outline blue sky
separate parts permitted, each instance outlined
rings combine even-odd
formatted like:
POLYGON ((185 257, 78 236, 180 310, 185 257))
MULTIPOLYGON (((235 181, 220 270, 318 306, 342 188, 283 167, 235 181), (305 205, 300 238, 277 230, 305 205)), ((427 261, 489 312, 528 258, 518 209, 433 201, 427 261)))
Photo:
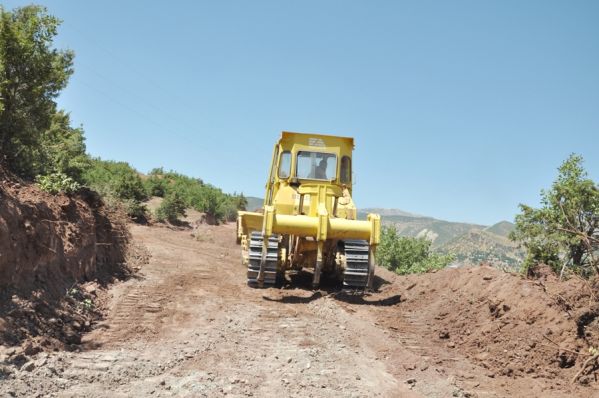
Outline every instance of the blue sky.
MULTIPOLYGON (((71 114, 74 124, 84 126, 89 153, 106 159, 125 160, 144 173, 157 165, 201 178, 226 190, 261 197, 273 145, 282 130, 355 136, 354 168, 358 179, 353 194, 359 207, 391 207, 444 219, 488 224, 515 217, 518 203, 537 204, 540 190, 549 187, 561 162, 572 152, 580 153, 593 180, 599 177, 599 1, 301 1, 181 1, 163 2, 141 1, 42 1, 49 11, 63 20, 56 46, 76 51, 75 73, 58 103, 71 114)), ((9 9, 29 2, 3 1, 9 9)))

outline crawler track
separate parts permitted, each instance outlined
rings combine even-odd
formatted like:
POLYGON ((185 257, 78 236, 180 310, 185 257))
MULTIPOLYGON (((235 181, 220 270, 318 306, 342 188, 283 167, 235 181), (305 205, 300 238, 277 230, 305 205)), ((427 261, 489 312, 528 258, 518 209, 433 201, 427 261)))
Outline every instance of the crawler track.
POLYGON ((365 289, 367 287, 369 270, 369 243, 365 240, 344 240, 344 253, 346 261, 346 267, 343 276, 343 288, 349 290, 365 289))
MULTIPOLYGON (((249 260, 247 274, 247 282, 250 287, 259 287, 258 277, 260 268, 260 264, 262 256, 263 238, 262 234, 259 232, 252 232, 250 237, 249 254, 249 260)), ((268 248, 264 270, 264 277, 263 286, 275 286, 280 280, 280 273, 277 268, 279 251, 279 239, 278 235, 273 235, 269 237, 268 248)))

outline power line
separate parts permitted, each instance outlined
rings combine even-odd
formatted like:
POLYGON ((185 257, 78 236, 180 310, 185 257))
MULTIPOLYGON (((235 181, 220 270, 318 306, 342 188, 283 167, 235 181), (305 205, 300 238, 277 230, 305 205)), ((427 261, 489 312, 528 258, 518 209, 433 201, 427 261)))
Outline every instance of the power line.
POLYGON ((199 109, 192 109, 183 98, 178 95, 177 93, 167 89, 146 75, 144 71, 134 67, 127 62, 120 56, 99 43, 99 42, 80 30, 70 23, 63 22, 63 26, 64 26, 74 31, 78 36, 82 37, 90 43, 96 48, 104 52, 112 59, 119 59, 121 66, 129 70, 136 78, 145 80, 145 82, 152 86, 163 94, 168 94, 164 97, 175 97, 178 99, 177 104, 187 108, 190 112, 196 113, 199 109))
MULTIPOLYGON (((140 119, 149 124, 151 124, 165 132, 171 134, 180 136, 181 135, 168 127, 153 119, 149 117, 145 114, 125 103, 115 98, 105 91, 98 88, 90 84, 83 80, 80 80, 81 84, 96 92, 100 94, 108 100, 114 103, 119 106, 124 108, 132 112, 137 115, 140 119)), ((188 143, 193 143, 186 134, 181 137, 188 143)))

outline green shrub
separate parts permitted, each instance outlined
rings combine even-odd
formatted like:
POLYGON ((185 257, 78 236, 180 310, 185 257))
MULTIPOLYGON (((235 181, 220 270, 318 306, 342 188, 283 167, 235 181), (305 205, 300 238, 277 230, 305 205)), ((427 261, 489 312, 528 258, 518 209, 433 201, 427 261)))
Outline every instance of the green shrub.
POLYGON ((134 199, 124 199, 119 201, 123 207, 128 216, 136 220, 143 220, 147 218, 148 210, 145 204, 141 202, 134 199))
POLYGON ((160 197, 164 197, 166 193, 167 189, 167 185, 169 180, 165 178, 165 174, 163 168, 156 168, 151 171, 143 182, 147 195, 152 196, 160 197))
POLYGON ((186 205, 184 201, 181 197, 177 191, 171 193, 166 196, 161 204, 156 211, 156 215, 157 219, 161 222, 168 221, 172 223, 177 222, 180 216, 185 216, 186 205))
POLYGON ((224 218, 225 212, 226 199, 223 195, 221 191, 213 187, 206 187, 203 192, 196 205, 196 209, 203 212, 217 220, 221 220, 224 218))
POLYGON ((105 161, 98 158, 91 159, 91 165, 83 174, 83 179, 86 185, 102 194, 111 194, 120 199, 132 199, 138 201, 145 201, 148 197, 139 173, 126 162, 105 161))
POLYGON ((144 182, 144 186, 146 191, 149 196, 164 197, 166 193, 167 189, 167 181, 159 176, 149 176, 144 182))
POLYGON ((398 235, 397 230, 393 227, 382 227, 381 241, 377 249, 377 260, 378 264, 396 272, 401 275, 405 274, 422 273, 437 269, 443 268, 453 261, 453 256, 449 255, 439 255, 431 252, 430 247, 432 242, 424 238, 403 237, 398 235))
POLYGON ((515 217, 515 228, 510 235, 511 240, 516 241, 527 249, 527 256, 522 267, 523 272, 528 273, 540 264, 547 264, 556 272, 562 273, 569 269, 586 277, 599 273, 599 239, 596 234, 599 229, 599 186, 588 175, 582 165, 583 159, 580 155, 572 154, 559 166, 557 177, 550 189, 541 191, 541 208, 535 208, 520 203, 521 213, 515 217))
POLYGON ((223 216, 222 217, 223 220, 228 222, 235 221, 237 218, 237 212, 238 210, 236 202, 234 198, 228 198, 224 203, 222 207, 223 216))
POLYGON ((51 172, 57 172, 64 173, 78 182, 82 183, 82 175, 84 171, 90 167, 91 162, 90 157, 86 154, 86 150, 84 134, 82 128, 74 128, 70 127, 70 118, 68 114, 63 111, 59 111, 53 116, 51 126, 41 137, 42 149, 39 154, 40 163, 38 167, 41 171, 39 174, 48 174, 51 172))
POLYGON ((145 216, 146 210, 142 202, 146 200, 148 197, 139 173, 126 162, 105 161, 98 158, 90 159, 90 165, 83 173, 82 178, 86 185, 99 193, 110 202, 114 199, 119 200, 127 212, 129 216, 136 218, 145 216))
POLYGON ((42 190, 55 194, 60 192, 69 194, 73 193, 77 191, 81 188, 80 184, 72 178, 62 173, 53 173, 48 175, 42 176, 41 175, 36 177, 36 180, 42 190))

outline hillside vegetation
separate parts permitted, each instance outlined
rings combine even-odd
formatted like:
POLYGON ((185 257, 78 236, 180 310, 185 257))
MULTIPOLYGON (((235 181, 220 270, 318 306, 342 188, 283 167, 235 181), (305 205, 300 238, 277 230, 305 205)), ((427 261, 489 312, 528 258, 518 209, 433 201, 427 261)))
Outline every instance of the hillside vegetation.
POLYGON ((27 6, 8 11, 0 6, 0 56, 0 161, 5 168, 27 181, 37 181, 42 189, 53 194, 73 194, 83 187, 88 187, 98 192, 109 206, 123 208, 133 220, 144 221, 149 215, 143 202, 153 195, 165 197, 165 207, 157 214, 159 219, 175 221, 180 212, 173 204, 180 198, 184 205, 204 212, 217 222, 234 218, 237 209, 245 209, 245 200, 242 195, 229 195, 199 179, 184 176, 171 171, 166 173, 161 169, 154 169, 147 179, 126 162, 106 160, 93 157, 86 152, 84 131, 82 127, 72 128, 68 111, 58 109, 55 99, 66 86, 74 71, 74 51, 55 49, 53 41, 61 21, 57 18, 48 14, 46 8, 39 6, 27 6))
POLYGON ((161 168, 155 168, 144 179, 143 183, 148 194, 152 196, 162 197, 165 199, 157 211, 157 215, 160 220, 168 219, 173 222, 179 216, 183 215, 186 208, 192 208, 206 214, 209 222, 213 224, 222 221, 230 221, 235 220, 238 210, 245 210, 249 203, 243 194, 235 194, 231 195, 223 193, 221 189, 209 184, 204 183, 201 179, 192 178, 172 171, 166 172, 161 168))
POLYGON ((501 268, 517 269, 520 265, 525 255, 525 251, 519 248, 517 244, 511 241, 506 237, 495 234, 487 230, 473 229, 466 233, 456 237, 448 242, 437 248, 436 252, 447 254, 453 254, 455 258, 454 264, 459 266, 478 265, 482 263, 501 268))

